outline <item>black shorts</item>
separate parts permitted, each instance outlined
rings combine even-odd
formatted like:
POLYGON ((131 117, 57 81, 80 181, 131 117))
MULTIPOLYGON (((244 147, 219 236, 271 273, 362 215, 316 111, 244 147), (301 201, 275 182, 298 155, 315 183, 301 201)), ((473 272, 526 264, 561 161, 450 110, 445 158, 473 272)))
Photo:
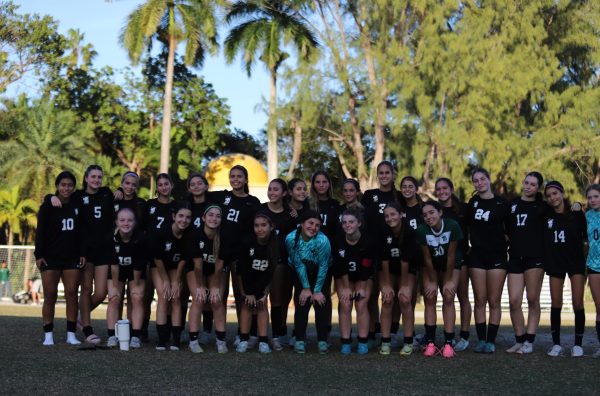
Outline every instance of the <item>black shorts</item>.
MULTIPOLYGON (((132 266, 119 266, 119 282, 127 283, 134 280, 134 271, 142 272, 141 273, 140 279, 145 280, 146 278, 146 273, 145 269, 139 268, 135 268, 132 266)), ((112 280, 111 270, 109 268, 108 279, 112 280)))
MULTIPOLYGON (((202 265, 202 272, 205 277, 209 276, 215 273, 215 263, 203 262, 202 265)), ((185 271, 186 273, 194 271, 194 265, 193 260, 190 260, 186 262, 185 271)))
POLYGON ((590 275, 600 275, 600 272, 594 270, 588 267, 586 268, 587 270, 587 274, 590 275))
MULTIPOLYGON (((571 277, 574 275, 586 275, 586 268, 585 264, 579 265, 570 265, 563 268, 551 267, 547 268, 546 273, 551 277, 563 279, 567 276, 571 277)), ((588 274, 590 273, 588 268, 588 274)))
POLYGON ((508 273, 519 274, 523 273, 528 270, 533 269, 544 269, 543 259, 539 257, 510 257, 508 264, 508 273))
MULTIPOLYGON (((434 268, 437 273, 445 273, 447 269, 447 266, 438 265, 434 264, 434 268)), ((461 270, 462 267, 464 263, 464 260, 459 260, 455 261, 454 269, 457 270, 461 270)))
POLYGON ((86 248, 86 253, 85 255, 87 262, 91 263, 97 266, 109 265, 113 263, 114 259, 114 246, 112 242, 106 243, 100 243, 96 245, 91 245, 86 248))
MULTIPOLYGON (((401 274, 401 263, 394 263, 390 262, 389 266, 389 270, 391 274, 398 276, 402 275, 401 274)), ((415 265, 414 261, 410 261, 409 264, 408 273, 416 276, 418 271, 417 265, 415 265)), ((381 271, 381 266, 379 266, 378 270, 381 271)))
POLYGON ((48 270, 62 271, 63 270, 76 270, 80 269, 79 264, 80 259, 78 258, 64 259, 44 258, 47 265, 40 269, 41 272, 48 270))
POLYGON ((507 270, 507 260, 506 253, 500 252, 489 252, 482 250, 472 248, 467 261, 469 268, 474 268, 488 270, 492 270, 496 269, 507 270))

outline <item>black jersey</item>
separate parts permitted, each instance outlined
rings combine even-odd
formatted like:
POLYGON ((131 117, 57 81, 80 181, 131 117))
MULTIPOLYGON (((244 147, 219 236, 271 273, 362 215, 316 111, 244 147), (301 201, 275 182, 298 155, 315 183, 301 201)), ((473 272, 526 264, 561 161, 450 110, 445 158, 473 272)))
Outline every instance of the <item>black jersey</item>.
POLYGON ((411 207, 405 207, 404 210, 403 218, 408 226, 412 229, 412 232, 408 233, 407 236, 413 237, 416 235, 415 232, 417 230, 418 226, 424 223, 424 221, 422 209, 422 205, 419 203, 411 207))
POLYGON ((390 262, 390 268, 395 267, 399 268, 401 261, 406 261, 408 262, 412 260, 414 256, 414 249, 410 241, 404 235, 408 227, 403 224, 404 231, 400 237, 395 236, 389 227, 379 236, 378 247, 379 260, 388 261, 390 262))
POLYGON ((145 230, 145 220, 146 202, 144 199, 134 196, 133 198, 128 200, 124 200, 114 201, 114 207, 115 215, 122 208, 127 208, 131 209, 134 213, 136 221, 136 228, 140 230, 145 230))
POLYGON ((459 225, 463 234, 463 238, 459 242, 457 248, 462 253, 462 257, 465 258, 469 247, 468 242, 468 208, 466 204, 462 202, 458 202, 456 207, 443 207, 443 217, 455 220, 459 225))
POLYGON ((188 237, 189 233, 185 233, 179 238, 175 237, 170 229, 166 232, 162 232, 155 234, 151 240, 151 244, 153 251, 153 258, 158 259, 162 261, 166 269, 176 269, 180 262, 184 262, 188 259, 187 246, 189 246, 188 237))
POLYGON ((211 193, 212 199, 215 203, 221 207, 222 212, 221 235, 233 242, 238 241, 245 235, 250 235, 253 231, 253 222, 254 216, 260 205, 260 201, 254 195, 248 195, 244 197, 239 197, 226 190, 211 193))
POLYGON ((146 202, 145 219, 145 231, 150 238, 154 235, 169 231, 170 232, 173 221, 173 214, 175 205, 174 201, 167 203, 160 203, 156 197, 146 202))
POLYGON ((543 250, 543 237, 544 213, 546 209, 546 204, 542 202, 531 201, 525 201, 520 198, 516 198, 510 204, 510 213, 508 223, 508 232, 510 244, 510 248, 509 253, 511 258, 542 258, 544 253, 543 250))
POLYGON ((468 219, 470 241, 472 248, 488 252, 505 255, 506 253, 506 225, 509 214, 509 206, 506 200, 501 197, 495 196, 490 199, 483 199, 476 195, 469 200, 468 207, 468 219))
POLYGON ((340 205, 338 201, 332 198, 325 200, 318 200, 318 211, 320 215, 322 224, 320 229, 328 238, 330 242, 334 239, 337 229, 338 224, 337 219, 339 207, 340 205))
POLYGON ((195 232, 203 227, 202 218, 204 212, 208 206, 213 204, 207 200, 201 203, 195 203, 190 200, 191 210, 192 214, 191 225, 192 230, 195 232))
POLYGON ((260 211, 268 213, 274 224, 276 234, 281 241, 284 241, 286 236, 292 231, 296 228, 297 219, 291 216, 291 209, 285 205, 282 212, 277 213, 272 211, 269 207, 267 203, 260 204, 260 211))
POLYGON ((371 277, 374 271, 375 260, 377 257, 376 249, 372 240, 363 234, 359 240, 354 244, 348 243, 345 235, 339 235, 332 249, 332 254, 334 263, 333 268, 334 277, 339 278, 348 274, 350 281, 366 281, 371 277))
MULTIPOLYGON (((278 262, 272 262, 269 258, 269 252, 268 245, 263 245, 258 242, 255 236, 247 236, 242 242, 238 254, 238 264, 237 269, 238 273, 241 277, 245 294, 249 295, 253 295, 257 298, 261 298, 265 295, 265 290, 271 283, 274 269, 278 264, 278 262)), ((277 239, 279 248, 279 255, 281 258, 281 253, 283 249, 279 239, 277 239)))
POLYGON ((117 232, 114 237, 114 264, 118 264, 120 267, 131 268, 134 270, 141 271, 145 270, 146 262, 145 258, 146 256, 146 247, 141 234, 136 232, 132 235, 130 240, 126 242, 123 241, 119 233, 117 232))
POLYGON ((78 205, 80 209, 80 215, 83 238, 85 246, 98 245, 111 242, 114 228, 114 214, 113 193, 108 187, 101 187, 95 194, 89 194, 82 190, 78 190, 73 193, 71 200, 74 204, 78 205))
POLYGON ((546 222, 544 228, 545 256, 546 269, 549 274, 567 272, 571 269, 576 268, 585 268, 584 243, 587 236, 587 226, 585 216, 583 212, 571 212, 559 214, 549 209, 547 213, 546 222))
POLYGON ((217 252, 214 251, 214 239, 209 238, 204 231, 204 227, 203 227, 192 235, 187 240, 188 248, 188 252, 190 259, 201 259, 206 263, 215 264, 217 259, 228 259, 231 253, 231 249, 227 242, 220 238, 219 251, 217 252))
POLYGON ((48 198, 41 206, 37 216, 37 225, 34 256, 38 259, 42 258, 65 264, 72 263, 78 263, 80 258, 84 255, 81 239, 80 217, 79 208, 72 200, 68 203, 62 204, 62 207, 53 207, 48 198))
POLYGON ((378 189, 372 189, 364 192, 361 202, 365 210, 365 220, 369 234, 370 235, 377 236, 385 232, 387 228, 384 217, 384 209, 389 202, 397 201, 397 196, 398 192, 394 190, 386 192, 384 192, 378 189))

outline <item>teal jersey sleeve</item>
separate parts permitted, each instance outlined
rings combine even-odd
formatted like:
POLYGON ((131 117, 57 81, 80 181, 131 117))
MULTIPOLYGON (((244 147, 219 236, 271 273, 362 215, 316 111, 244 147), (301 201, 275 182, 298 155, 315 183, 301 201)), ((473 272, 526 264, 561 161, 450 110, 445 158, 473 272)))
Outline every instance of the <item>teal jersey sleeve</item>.
POLYGON ((331 261, 331 246, 329 241, 327 237, 320 232, 318 233, 314 240, 318 254, 317 258, 318 268, 317 281, 316 279, 314 290, 316 293, 320 292, 323 286, 331 261))
POLYGON ((587 236, 589 247, 586 263, 589 268, 600 273, 600 211, 588 210, 585 215, 587 222, 587 236))

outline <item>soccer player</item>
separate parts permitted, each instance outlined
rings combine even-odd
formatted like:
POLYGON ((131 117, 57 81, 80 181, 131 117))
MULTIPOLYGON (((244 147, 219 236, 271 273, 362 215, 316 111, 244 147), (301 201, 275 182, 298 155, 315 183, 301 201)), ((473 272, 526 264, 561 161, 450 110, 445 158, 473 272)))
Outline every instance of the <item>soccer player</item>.
MULTIPOLYGON (((589 283, 596 309, 596 330, 598 339, 600 342, 600 184, 592 184, 586 191, 588 209, 585 215, 587 224, 587 232, 589 247, 587 259, 587 270, 589 283)), ((595 358, 600 357, 600 348, 593 355, 595 358)))
POLYGON ((332 190, 331 179, 327 172, 322 170, 315 172, 312 176, 311 181, 309 202, 310 204, 310 208, 319 212, 322 221, 321 230, 328 238, 331 244, 337 230, 337 217, 338 207, 340 206, 339 202, 332 197, 332 190))
POLYGON ((143 199, 137 196, 137 191, 139 184, 139 176, 134 171, 128 171, 123 174, 120 187, 116 190, 122 193, 121 199, 118 199, 115 193, 115 206, 114 204, 115 214, 122 208, 129 208, 135 213, 136 228, 143 230, 144 228, 144 221, 146 205, 146 201, 143 199))

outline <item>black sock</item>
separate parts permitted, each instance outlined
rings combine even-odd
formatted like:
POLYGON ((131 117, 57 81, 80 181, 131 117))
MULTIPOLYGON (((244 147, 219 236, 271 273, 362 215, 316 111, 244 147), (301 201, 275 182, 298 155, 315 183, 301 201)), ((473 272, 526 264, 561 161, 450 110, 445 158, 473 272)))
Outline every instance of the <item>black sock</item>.
POLYGON ((375 340, 376 336, 374 335, 377 333, 373 332, 369 332, 368 335, 368 339, 371 340, 375 340))
POLYGON ((487 335, 486 342, 491 343, 495 343, 496 337, 498 333, 499 327, 499 325, 495 324, 489 323, 487 327, 487 335))
POLYGON ((560 338, 561 316, 561 308, 556 308, 552 307, 551 310, 550 320, 551 324, 551 330, 552 338, 554 345, 560 345, 560 338))
POLYGON ((469 340, 470 336, 470 332, 468 331, 463 331, 461 329, 460 333, 460 336, 462 339, 469 340))
POLYGON ((515 333, 515 337, 516 343, 518 343, 522 344, 525 340, 525 335, 516 335, 515 333))
POLYGON ((381 333, 381 324, 380 322, 376 322, 375 325, 375 331, 374 331, 377 335, 377 333, 381 333))
POLYGON ((171 329, 173 337, 173 346, 175 346, 179 348, 181 343, 181 338, 182 326, 172 326, 171 329))
POLYGON ((600 342, 600 321, 596 321, 596 327, 597 337, 600 342))
POLYGON ((142 330, 140 329, 132 329, 131 332, 131 336, 134 337, 140 338, 142 330))
POLYGON ((391 327, 391 332, 392 334, 396 334, 398 332, 400 324, 399 322, 392 322, 391 327))
POLYGON ((250 336, 249 333, 241 333, 240 336, 240 341, 249 341, 250 336))
POLYGON ((368 342, 368 338, 366 337, 358 337, 358 342, 362 344, 366 344, 368 342))
POLYGON ((259 336, 259 343, 268 343, 268 336, 259 336))
POLYGON ((484 322, 480 323, 476 323, 475 328, 476 326, 476 331, 478 339, 481 341, 485 341, 486 339, 486 323, 484 322))
POLYGON ((531 334, 527 333, 525 335, 525 341, 530 343, 533 344, 535 340, 536 335, 535 334, 531 334))
POLYGON ((216 337, 217 340, 222 341, 226 341, 226 332, 224 331, 215 331, 216 337))
POLYGON ((115 330, 114 328, 112 329, 107 329, 108 338, 109 337, 115 336, 115 330))
POLYGON ((76 326, 76 322, 74 321, 67 321, 67 331, 75 333, 77 329, 76 326))
POLYGON ((584 309, 579 309, 581 310, 576 310, 574 311, 575 317, 575 345, 580 346, 582 345, 582 343, 585 327, 585 313, 584 309))
POLYGON ((147 333, 149 325, 150 318, 148 317, 144 317, 142 325, 142 331, 146 332, 147 333))
POLYGON ((158 346, 161 347, 165 347, 167 342, 169 338, 169 327, 165 324, 156 324, 156 328, 158 336, 158 346))
POLYGON ((382 337, 381 340, 382 343, 390 343, 391 341, 391 337, 382 337))
POLYGON ((412 345, 413 343, 413 336, 407 337, 409 336, 405 336, 403 341, 405 345, 412 345))
POLYGON ((52 332, 54 327, 53 324, 54 323, 48 323, 50 324, 43 325, 44 332, 52 332))
POLYGON ((426 339, 428 343, 435 343, 435 337, 436 329, 436 325, 429 325, 425 324, 425 327, 426 339))
POLYGON ((257 337, 257 315, 253 313, 252 318, 250 331, 250 335, 255 337, 256 335, 257 337))
POLYGON ((213 325, 213 312, 212 310, 202 311, 203 319, 203 330, 207 333, 212 333, 213 325))
POLYGON ((351 344, 351 338, 341 338, 341 342, 343 345, 346 344, 351 344))
POLYGON ((272 337, 274 338, 278 338, 280 334, 282 319, 282 307, 271 307, 271 315, 272 333, 272 337))
POLYGON ((86 326, 83 328, 83 332, 86 338, 93 334, 94 333, 93 330, 92 326, 86 326))
POLYGON ((444 332, 445 342, 446 344, 450 344, 451 345, 455 337, 455 333, 453 332, 444 332))
POLYGON ((198 331, 194 332, 189 331, 189 338, 190 342, 198 340, 199 336, 199 332, 198 331))

